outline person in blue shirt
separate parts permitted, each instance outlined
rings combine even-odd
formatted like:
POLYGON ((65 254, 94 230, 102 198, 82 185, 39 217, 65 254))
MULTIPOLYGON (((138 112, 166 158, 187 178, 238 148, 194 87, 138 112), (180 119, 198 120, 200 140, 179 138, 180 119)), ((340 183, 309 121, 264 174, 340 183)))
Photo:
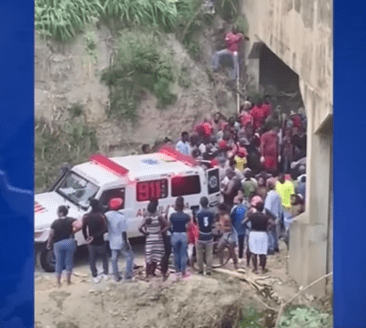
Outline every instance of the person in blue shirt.
POLYGON ((203 275, 203 259, 204 261, 203 253, 205 253, 206 267, 206 275, 210 275, 212 270, 213 250, 213 235, 212 228, 214 221, 215 215, 213 211, 208 208, 209 201, 207 197, 202 197, 200 201, 201 208, 196 214, 196 218, 198 223, 199 231, 199 236, 196 242, 198 273, 203 275))
POLYGON ((247 209, 246 207, 243 203, 243 196, 239 195, 234 198, 234 206, 230 214, 232 222, 232 226, 233 226, 238 236, 239 255, 239 259, 243 259, 244 244, 245 230, 245 226, 243 223, 245 217, 247 213, 247 209))
POLYGON ((172 231, 171 238, 171 243, 173 248, 174 256, 176 271, 178 279, 186 277, 186 271, 188 250, 187 227, 188 224, 191 220, 189 215, 183 212, 184 208, 184 201, 183 197, 179 196, 176 200, 175 206, 176 212, 170 215, 170 227, 172 231))
POLYGON ((272 256, 275 252, 279 252, 279 241, 278 241, 280 233, 280 226, 282 218, 284 214, 281 197, 277 192, 275 188, 276 184, 274 181, 268 180, 267 183, 267 187, 268 191, 267 196, 264 203, 264 207, 267 214, 270 214, 272 218, 275 222, 275 226, 271 228, 268 234, 268 243, 269 247, 268 254, 272 256))

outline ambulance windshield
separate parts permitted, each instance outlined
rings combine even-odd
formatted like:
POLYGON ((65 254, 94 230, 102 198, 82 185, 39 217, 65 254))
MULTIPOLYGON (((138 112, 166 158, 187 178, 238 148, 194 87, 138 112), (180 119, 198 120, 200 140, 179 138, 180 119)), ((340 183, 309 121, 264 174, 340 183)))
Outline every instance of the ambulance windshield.
POLYGON ((99 187, 84 178, 72 171, 70 171, 64 178, 56 190, 56 192, 76 205, 81 207, 86 210, 89 206, 89 199, 95 197, 99 189, 99 187))

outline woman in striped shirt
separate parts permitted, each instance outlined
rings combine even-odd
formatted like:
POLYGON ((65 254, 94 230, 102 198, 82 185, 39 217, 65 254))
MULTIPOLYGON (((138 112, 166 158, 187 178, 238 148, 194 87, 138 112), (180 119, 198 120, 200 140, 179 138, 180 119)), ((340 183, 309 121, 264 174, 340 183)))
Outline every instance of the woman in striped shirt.
POLYGON ((164 246, 163 235, 168 229, 168 225, 166 221, 162 216, 157 213, 158 201, 156 200, 151 200, 147 208, 148 212, 142 224, 138 230, 146 236, 145 252, 146 262, 146 278, 148 279, 150 275, 155 277, 155 271, 158 263, 161 263, 165 250, 164 246))

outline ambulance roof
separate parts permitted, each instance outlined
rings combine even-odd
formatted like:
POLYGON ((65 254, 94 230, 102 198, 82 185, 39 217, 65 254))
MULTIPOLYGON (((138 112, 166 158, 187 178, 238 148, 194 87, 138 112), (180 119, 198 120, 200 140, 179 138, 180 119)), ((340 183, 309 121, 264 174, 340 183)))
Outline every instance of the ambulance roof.
POLYGON ((110 160, 125 168, 129 171, 126 177, 120 176, 97 164, 89 162, 78 165, 73 168, 73 171, 81 175, 100 186, 117 182, 127 183, 129 178, 131 180, 152 177, 160 178, 159 176, 175 174, 179 174, 185 172, 198 173, 200 169, 199 166, 193 167, 187 165, 180 161, 171 158, 161 153, 154 153, 152 154, 136 155, 110 158, 110 160))

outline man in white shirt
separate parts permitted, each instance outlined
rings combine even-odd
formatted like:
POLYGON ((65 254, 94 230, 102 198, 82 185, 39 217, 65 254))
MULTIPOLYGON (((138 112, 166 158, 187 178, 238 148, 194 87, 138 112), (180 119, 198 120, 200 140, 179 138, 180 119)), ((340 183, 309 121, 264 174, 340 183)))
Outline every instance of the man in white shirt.
POLYGON ((229 163, 227 159, 224 157, 222 156, 218 158, 219 166, 219 172, 220 182, 223 183, 223 182, 226 177, 226 171, 228 167, 229 169, 229 163))
POLYGON ((115 281, 118 282, 122 280, 121 276, 119 275, 118 262, 119 253, 123 253, 126 257, 126 268, 124 277, 126 281, 131 281, 133 278, 133 258, 134 258, 131 246, 127 238, 127 221, 124 215, 118 211, 122 207, 123 201, 121 198, 114 198, 109 201, 109 207, 110 211, 105 214, 108 224, 108 231, 109 243, 112 254, 111 262, 112 262, 113 273, 115 281))
POLYGON ((190 152, 190 147, 188 142, 189 138, 189 136, 188 132, 183 131, 181 135, 181 139, 176 145, 176 150, 177 150, 183 154, 188 155, 190 155, 191 151, 190 152))

